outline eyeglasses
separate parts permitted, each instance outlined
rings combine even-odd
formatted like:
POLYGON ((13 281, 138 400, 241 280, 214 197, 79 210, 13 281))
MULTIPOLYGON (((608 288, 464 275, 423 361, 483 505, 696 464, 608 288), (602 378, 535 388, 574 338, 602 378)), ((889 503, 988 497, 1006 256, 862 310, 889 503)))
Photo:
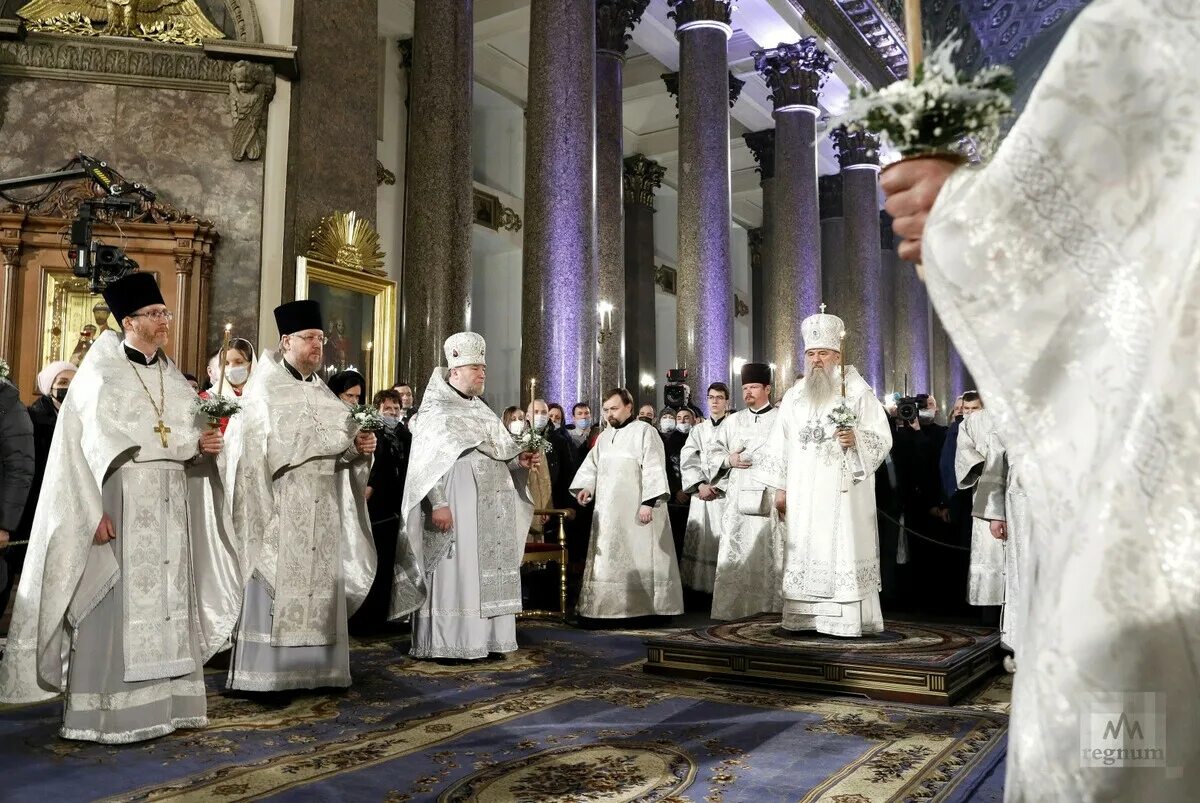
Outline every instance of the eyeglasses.
POLYGON ((323 334, 309 335, 303 335, 293 334, 288 336, 309 342, 318 341, 320 345, 324 345, 328 343, 328 337, 323 334))
POLYGON ((128 316, 131 317, 146 317, 155 321, 172 321, 175 315, 169 311, 156 310, 156 311, 141 313, 134 313, 128 316))

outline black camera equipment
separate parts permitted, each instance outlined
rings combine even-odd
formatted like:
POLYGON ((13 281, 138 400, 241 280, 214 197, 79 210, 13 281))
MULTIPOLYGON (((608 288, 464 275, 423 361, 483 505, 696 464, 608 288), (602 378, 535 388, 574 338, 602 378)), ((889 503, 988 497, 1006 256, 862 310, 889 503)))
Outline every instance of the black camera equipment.
POLYGON ((915 396, 901 398, 897 403, 897 416, 903 421, 912 423, 918 419, 920 411, 927 407, 929 396, 928 394, 919 394, 915 396))
POLYGON ((681 368, 668 369, 666 375, 667 383, 664 387, 664 402, 667 407, 678 409, 689 406, 691 393, 690 387, 686 383, 688 376, 688 370, 681 368))
POLYGON ((80 152, 66 167, 57 172, 0 180, 0 196, 18 203, 30 203, 4 195, 5 191, 46 184, 57 185, 64 181, 89 177, 105 194, 82 201, 70 228, 70 248, 68 252, 73 273, 78 277, 89 279, 89 292, 98 293, 107 283, 138 269, 138 265, 117 246, 97 242, 93 236, 93 223, 113 221, 118 215, 130 219, 144 201, 153 201, 157 195, 139 183, 127 181, 104 161, 95 159, 80 152))

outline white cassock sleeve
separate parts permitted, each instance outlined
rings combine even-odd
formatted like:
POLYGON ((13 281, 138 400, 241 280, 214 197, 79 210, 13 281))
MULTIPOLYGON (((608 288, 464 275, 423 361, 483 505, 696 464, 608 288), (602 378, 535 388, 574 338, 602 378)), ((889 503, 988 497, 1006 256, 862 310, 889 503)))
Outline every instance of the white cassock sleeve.
MULTIPOLYGON (((890 423, 884 408, 874 395, 868 392, 859 395, 856 404, 855 447, 851 450, 855 455, 862 475, 854 477, 857 482, 873 475, 889 454, 893 441, 890 423)), ((782 443, 786 443, 786 433, 780 433, 783 437, 782 443)))
POLYGON ((587 490, 590 494, 595 495, 599 456, 601 449, 601 442, 598 438, 596 444, 590 449, 572 481, 569 487, 570 493, 575 494, 582 490, 587 490))
POLYGON ((752 476, 754 480, 777 490, 786 490, 789 446, 791 442, 790 406, 786 394, 774 421, 770 435, 757 454, 752 476))
POLYGON ((692 494, 697 492, 698 486, 706 481, 707 477, 705 472, 700 431, 697 426, 691 430, 681 452, 680 461, 682 485, 682 489, 685 493, 692 494))
POLYGON ((641 498, 638 502, 648 502, 652 504, 669 498, 669 486, 667 480, 665 450, 662 440, 652 428, 646 426, 642 434, 641 455, 641 498))

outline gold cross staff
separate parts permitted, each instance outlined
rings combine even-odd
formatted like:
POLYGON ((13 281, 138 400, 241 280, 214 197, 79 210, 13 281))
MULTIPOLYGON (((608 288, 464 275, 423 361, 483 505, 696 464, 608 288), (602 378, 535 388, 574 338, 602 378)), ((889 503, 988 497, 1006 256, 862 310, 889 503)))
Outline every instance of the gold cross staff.
POLYGON ((163 421, 159 419, 156 427, 152 430, 159 435, 163 449, 168 446, 168 434, 172 431, 170 427, 165 425, 163 421))

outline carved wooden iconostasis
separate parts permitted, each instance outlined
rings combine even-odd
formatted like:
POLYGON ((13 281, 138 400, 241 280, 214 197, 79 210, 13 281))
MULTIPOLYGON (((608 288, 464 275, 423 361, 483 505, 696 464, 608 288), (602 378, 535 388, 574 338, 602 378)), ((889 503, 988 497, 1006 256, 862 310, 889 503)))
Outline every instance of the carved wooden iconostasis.
MULTIPOLYGON (((117 320, 95 308, 103 303, 102 296, 89 294, 87 280, 74 276, 70 269, 68 231, 80 201, 92 195, 91 182, 79 181, 63 187, 38 204, 26 208, 0 207, 0 249, 5 267, 0 280, 0 321, 0 354, 7 355, 13 378, 25 399, 32 401, 37 370, 53 360, 78 361, 102 328, 120 329, 117 320)), ((167 305, 176 314, 167 353, 185 372, 200 374, 206 362, 204 337, 208 330, 215 247, 220 238, 213 224, 156 201, 145 205, 131 219, 95 224, 93 232, 98 243, 118 245, 143 271, 155 274, 167 305)))

